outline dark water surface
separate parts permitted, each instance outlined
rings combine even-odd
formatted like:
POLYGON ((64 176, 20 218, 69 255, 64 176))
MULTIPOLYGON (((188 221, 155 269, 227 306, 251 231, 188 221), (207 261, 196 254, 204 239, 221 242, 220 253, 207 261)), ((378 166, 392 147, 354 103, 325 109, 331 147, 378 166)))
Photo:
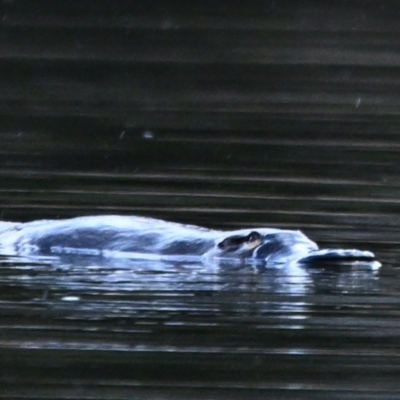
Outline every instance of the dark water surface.
POLYGON ((259 226, 300 229, 323 247, 357 248, 374 251, 383 265, 379 272, 361 268, 271 269, 256 271, 248 266, 146 262, 92 258, 33 259, 0 257, 0 399, 391 399, 400 398, 400 269, 398 244, 400 240, 400 113, 399 3, 394 1, 245 1, 117 1, 4 1, 0 9, 0 211, 2 220, 20 221, 102 214, 141 215, 223 229, 259 226))
POLYGON ((0 300, 1 311, 0 342, 3 366, 2 379, 2 397, 63 398, 127 398, 134 395, 155 398, 257 398, 262 395, 280 398, 390 398, 390 393, 398 389, 399 327, 398 320, 399 296, 398 271, 387 265, 378 273, 362 268, 295 270, 269 269, 258 273, 250 267, 180 264, 79 258, 37 262, 3 258, 0 278, 1 292, 0 300))

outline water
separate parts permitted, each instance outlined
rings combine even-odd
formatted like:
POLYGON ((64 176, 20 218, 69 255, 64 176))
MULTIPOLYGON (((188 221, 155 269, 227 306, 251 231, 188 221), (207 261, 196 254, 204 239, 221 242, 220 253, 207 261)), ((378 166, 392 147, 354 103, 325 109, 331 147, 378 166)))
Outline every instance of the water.
POLYGON ((136 397, 181 399, 211 398, 366 399, 388 399, 397 397, 399 353, 399 276, 397 244, 398 240, 396 137, 384 152, 377 137, 376 146, 366 146, 370 138, 355 134, 352 146, 315 142, 306 137, 295 141, 291 136, 272 140, 261 131, 245 146, 237 144, 231 132, 199 143, 191 132, 155 131, 151 139, 142 136, 142 132, 128 132, 124 138, 99 134, 99 143, 87 143, 85 151, 92 157, 79 159, 81 144, 77 139, 68 145, 70 134, 56 135, 43 131, 41 136, 34 136, 27 127, 25 138, 12 147, 11 140, 16 131, 4 133, 9 165, 5 164, 0 172, 2 189, 0 195, 4 220, 25 220, 111 213, 144 215, 226 229, 261 226, 301 229, 323 247, 353 247, 375 252, 383 265, 379 272, 361 268, 279 269, 254 270, 251 266, 146 262, 92 258, 33 259, 2 257, 0 272, 0 349, 2 364, 0 395, 4 398, 129 398, 136 397), (159 157, 161 149, 168 149, 168 156, 159 157))
POLYGON ((383 265, 377 272, 362 268, 280 269, 255 270, 252 266, 147 262, 83 258, 35 259, 0 256, 0 399, 262 399, 394 399, 399 397, 400 319, 399 207, 400 179, 398 18, 400 5, 392 1, 369 2, 263 1, 209 1, 85 2, 80 1, 32 2, 19 0, 3 2, 1 13, 0 79, 2 84, 0 116, 0 219, 18 221, 103 214, 140 215, 228 230, 256 226, 300 229, 322 247, 371 249, 383 265))
POLYGON ((255 270, 252 266, 172 263, 64 256, 60 258, 37 259, 5 257, 1 260, 0 285, 0 309, 1 315, 0 342, 4 371, 2 375, 2 396, 8 398, 26 393, 33 398, 65 396, 103 398, 125 398, 131 396, 185 398, 236 398, 265 396, 291 398, 389 398, 397 388, 398 358, 400 354, 398 314, 399 300, 398 269, 386 264, 378 272, 359 266, 312 268, 268 268, 255 270))
POLYGON ((365 141, 362 136, 347 154, 339 147, 305 141, 270 143, 261 132, 257 141, 242 152, 227 140, 205 142, 191 150, 194 159, 167 168, 168 162, 179 159, 183 146, 191 146, 185 132, 176 135, 167 160, 157 158, 172 134, 168 132, 157 132, 152 140, 138 136, 124 144, 118 140, 107 158, 93 143, 87 146, 98 166, 89 159, 87 166, 61 165, 80 151, 79 143, 61 151, 63 136, 50 142, 48 133, 36 142, 27 137, 18 149, 18 163, 2 169, 0 200, 4 219, 24 220, 104 213, 139 214, 227 229, 255 226, 267 226, 300 228, 323 247, 351 247, 374 251, 383 265, 379 272, 361 268, 284 270, 278 269, 255 270, 250 266, 146 262, 92 258, 33 259, 2 257, 0 272, 0 349, 2 364, 0 395, 4 398, 172 398, 273 398, 306 399, 315 398, 384 399, 395 398, 398 389, 399 339, 399 276, 397 246, 398 236, 396 163, 378 147, 359 152, 365 141), (253 154, 276 153, 284 159, 265 157, 263 163, 254 165, 253 154), (129 150, 134 155, 122 166, 117 156, 129 150), (137 160, 135 152, 144 151, 149 160, 137 160), (195 158, 208 149, 207 163, 195 158), (55 157, 49 159, 48 144, 55 157), (311 150, 315 157, 306 157, 311 150))

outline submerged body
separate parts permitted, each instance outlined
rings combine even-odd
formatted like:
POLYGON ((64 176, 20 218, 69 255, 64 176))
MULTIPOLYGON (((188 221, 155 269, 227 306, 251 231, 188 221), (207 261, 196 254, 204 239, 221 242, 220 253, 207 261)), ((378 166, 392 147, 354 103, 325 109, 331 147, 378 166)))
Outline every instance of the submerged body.
POLYGON ((24 223, 16 223, 4 222, 0 223, 0 254, 51 256, 66 254, 93 255, 112 257, 124 255, 125 257, 149 259, 154 258, 161 259, 187 258, 191 257, 204 258, 255 260, 273 264, 282 264, 290 262, 309 263, 317 261, 376 262, 374 254, 368 251, 331 249, 320 250, 316 244, 299 231, 268 228, 246 229, 226 232, 142 217, 106 216, 96 216, 94 217, 81 217, 63 220, 43 220, 24 223))

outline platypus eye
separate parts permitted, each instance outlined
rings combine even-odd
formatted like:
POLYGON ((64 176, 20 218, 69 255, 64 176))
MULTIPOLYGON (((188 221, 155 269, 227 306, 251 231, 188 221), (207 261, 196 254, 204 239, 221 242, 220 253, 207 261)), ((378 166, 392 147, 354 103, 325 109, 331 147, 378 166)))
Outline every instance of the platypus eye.
POLYGON ((227 245, 226 240, 221 241, 220 244, 219 242, 217 246, 219 247, 217 248, 224 249, 228 246, 227 245))
POLYGON ((254 231, 250 233, 247 238, 247 242, 250 243, 252 242, 261 240, 262 238, 261 234, 255 231, 254 231))

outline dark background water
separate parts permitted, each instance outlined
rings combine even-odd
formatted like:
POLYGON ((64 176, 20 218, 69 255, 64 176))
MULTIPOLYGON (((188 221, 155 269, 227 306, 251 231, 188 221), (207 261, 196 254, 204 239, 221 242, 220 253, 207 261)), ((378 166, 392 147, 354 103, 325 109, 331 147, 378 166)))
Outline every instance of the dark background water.
POLYGON ((36 1, 8 0, 0 5, 0 218, 13 221, 101 214, 143 215, 225 229, 253 226, 299 228, 323 246, 369 249, 376 252, 384 267, 377 273, 361 269, 255 272, 250 268, 107 261, 96 259, 65 259, 58 261, 1 258, 0 280, 0 399, 89 398, 226 399, 258 398, 319 399, 397 399, 400 351, 398 245, 400 238, 399 221, 400 81, 400 4, 395 1, 171 1, 36 1))

